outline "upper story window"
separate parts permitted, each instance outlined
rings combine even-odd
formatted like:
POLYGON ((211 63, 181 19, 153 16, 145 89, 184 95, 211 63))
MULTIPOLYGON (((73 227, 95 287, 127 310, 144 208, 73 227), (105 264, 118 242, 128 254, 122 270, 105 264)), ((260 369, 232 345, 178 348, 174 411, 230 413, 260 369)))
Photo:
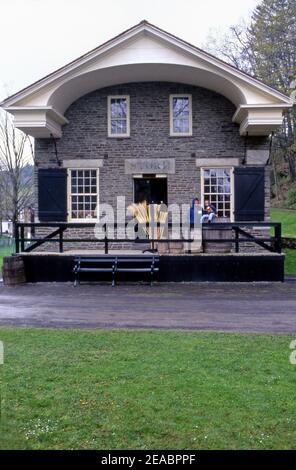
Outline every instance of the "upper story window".
POLYGON ((170 95, 170 136, 192 136, 192 99, 191 95, 176 94, 178 95, 170 95))
POLYGON ((118 95, 120 96, 108 96, 108 137, 129 137, 130 133, 130 101, 128 96, 118 95))

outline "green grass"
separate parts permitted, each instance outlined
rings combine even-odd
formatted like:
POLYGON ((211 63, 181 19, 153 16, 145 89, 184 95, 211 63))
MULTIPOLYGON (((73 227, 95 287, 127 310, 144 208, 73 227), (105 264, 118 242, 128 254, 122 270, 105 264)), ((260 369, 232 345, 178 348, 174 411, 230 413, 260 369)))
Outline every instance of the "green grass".
POLYGON ((0 339, 5 343, 5 363, 0 369, 2 384, 2 411, 0 441, 0 449, 226 449, 295 449, 296 435, 295 383, 296 367, 289 364, 289 346, 292 336, 278 336, 154 331, 60 330, 20 329, 0 328, 0 339))
POLYGON ((296 249, 288 249, 289 248, 285 249, 285 251, 286 256, 285 259, 285 274, 292 275, 296 275, 296 249))
POLYGON ((14 251, 14 247, 13 246, 9 246, 1 247, 0 245, 0 271, 1 271, 3 264, 3 259, 5 256, 9 256, 14 251))
MULTIPOLYGON (((282 222, 282 237, 296 237, 296 210, 276 209, 271 209, 271 220, 274 222, 282 222)), ((296 274, 296 249, 285 249, 286 258, 285 259, 285 274, 292 275, 296 274)))
POLYGON ((296 237, 296 210, 275 209, 271 209, 271 220, 274 222, 281 222, 282 224, 282 235, 285 237, 296 237))

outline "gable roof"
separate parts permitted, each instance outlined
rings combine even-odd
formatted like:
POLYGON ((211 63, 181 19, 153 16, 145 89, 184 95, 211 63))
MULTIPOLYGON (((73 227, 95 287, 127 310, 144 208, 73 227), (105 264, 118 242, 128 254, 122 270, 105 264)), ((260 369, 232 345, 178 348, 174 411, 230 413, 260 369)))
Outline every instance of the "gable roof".
POLYGON ((284 101, 289 102, 290 98, 275 88, 265 83, 261 80, 241 70, 233 65, 228 63, 208 52, 203 50, 200 48, 154 25, 146 20, 142 20, 142 21, 103 43, 97 47, 89 51, 77 58, 43 77, 3 100, 0 104, 0 106, 6 106, 12 104, 11 102, 18 98, 21 95, 32 92, 39 85, 40 85, 48 79, 55 78, 57 74, 68 71, 69 67, 78 66, 84 61, 101 52, 107 47, 113 45, 118 40, 125 39, 126 36, 133 32, 137 33, 140 30, 144 30, 148 27, 160 32, 167 36, 167 38, 172 38, 181 44, 186 45, 205 57, 210 59, 238 73, 240 77, 245 77, 258 85, 263 87, 271 93, 274 93, 277 97, 281 97, 284 101))
MULTIPOLYGON (((163 48, 169 48, 186 59, 178 64, 174 64, 183 66, 184 82, 198 70, 201 83, 195 84, 207 88, 209 83, 205 74, 208 73, 213 83, 212 89, 223 94, 234 102, 238 108, 235 119, 244 119, 247 105, 253 106, 258 104, 267 106, 290 107, 292 102, 289 97, 258 79, 244 72, 207 52, 172 34, 167 32, 145 20, 141 22, 72 61, 5 99, 0 105, 15 116, 16 121, 21 114, 20 121, 25 124, 26 119, 24 114, 30 107, 30 118, 32 122, 32 110, 35 106, 41 112, 41 108, 48 115, 58 117, 58 127, 67 121, 60 118, 65 110, 79 95, 77 91, 69 94, 69 89, 66 94, 64 86, 71 86, 70 81, 79 75, 80 80, 83 73, 89 71, 92 64, 109 54, 114 54, 119 49, 142 35, 152 38, 162 44, 163 48), (69 95, 68 99, 61 108, 55 103, 54 98, 56 91, 58 97, 69 95), (36 96, 43 94, 44 98, 36 101, 36 96), (245 97, 246 89, 249 94, 249 98, 245 97), (245 112, 238 112, 242 108, 245 112), (51 106, 53 111, 48 112, 51 106), (46 93, 50 87, 50 93, 46 93)), ((167 61, 163 63, 168 68, 167 76, 171 78, 172 61, 167 61)), ((89 91, 85 84, 80 91, 81 95, 89 91)), ((132 67, 130 60, 120 66, 132 67)), ((98 72, 103 75, 102 67, 98 72)), ((180 78, 180 70, 176 76, 180 78)), ((98 80, 98 88, 101 86, 98 80)), ((39 121, 41 116, 39 111, 39 121)))

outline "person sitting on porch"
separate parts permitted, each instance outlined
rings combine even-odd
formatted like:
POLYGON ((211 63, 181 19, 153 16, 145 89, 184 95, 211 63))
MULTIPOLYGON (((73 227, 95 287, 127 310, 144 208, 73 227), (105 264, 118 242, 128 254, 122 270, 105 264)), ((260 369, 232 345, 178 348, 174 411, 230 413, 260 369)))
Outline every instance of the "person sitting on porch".
POLYGON ((205 207, 203 210, 203 214, 201 218, 201 223, 211 223, 217 215, 216 207, 214 205, 210 204, 209 200, 205 200, 205 207))

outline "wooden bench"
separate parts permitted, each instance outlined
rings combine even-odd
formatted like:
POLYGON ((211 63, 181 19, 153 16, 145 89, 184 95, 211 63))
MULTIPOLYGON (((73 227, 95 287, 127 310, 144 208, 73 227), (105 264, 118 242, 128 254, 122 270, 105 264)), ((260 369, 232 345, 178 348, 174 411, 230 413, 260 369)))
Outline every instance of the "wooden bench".
POLYGON ((80 281, 80 273, 111 273, 112 286, 115 286, 116 282, 116 273, 150 273, 150 284, 152 285, 154 274, 159 271, 159 255, 137 255, 133 256, 129 255, 106 256, 101 256, 87 257, 79 256, 74 259, 75 264, 73 270, 75 276, 74 285, 75 287, 80 281))

